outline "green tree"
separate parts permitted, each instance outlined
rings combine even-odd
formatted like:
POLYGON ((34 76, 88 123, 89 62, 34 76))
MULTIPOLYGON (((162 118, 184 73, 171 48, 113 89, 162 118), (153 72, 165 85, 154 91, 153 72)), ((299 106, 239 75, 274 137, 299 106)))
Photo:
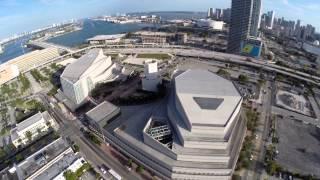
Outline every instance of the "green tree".
POLYGON ((240 74, 242 75, 239 75, 238 79, 241 83, 245 83, 248 82, 249 79, 248 78, 246 75, 240 74))
POLYGON ((269 162, 268 162, 266 170, 267 170, 267 171, 270 175, 274 175, 276 173, 280 171, 282 171, 281 165, 280 167, 275 161, 271 161, 269 162))
POLYGON ((2 148, 0 148, 0 159, 6 156, 6 151, 2 148))
POLYGON ((28 131, 25 133, 26 138, 27 136, 28 141, 32 141, 32 132, 28 131))
POLYGON ((48 127, 51 127, 51 122, 49 121, 47 121, 46 124, 48 127))
POLYGON ((132 159, 128 159, 127 165, 130 167, 132 167, 133 162, 132 159))
POLYGON ((77 180, 77 178, 76 174, 71 171, 72 170, 68 170, 64 172, 63 175, 64 176, 66 180, 77 180))
POLYGON ((75 152, 79 152, 80 148, 78 145, 74 144, 73 147, 75 152))
POLYGON ((21 154, 17 154, 15 157, 16 161, 19 162, 23 160, 24 158, 21 154))
POLYGON ((39 128, 37 128, 37 133, 40 134, 41 134, 42 130, 39 128))
POLYGON ((222 76, 227 78, 231 76, 229 72, 223 69, 219 69, 217 72, 218 75, 222 76))
POLYGON ((144 167, 140 165, 136 168, 136 170, 138 173, 142 173, 144 171, 144 167))

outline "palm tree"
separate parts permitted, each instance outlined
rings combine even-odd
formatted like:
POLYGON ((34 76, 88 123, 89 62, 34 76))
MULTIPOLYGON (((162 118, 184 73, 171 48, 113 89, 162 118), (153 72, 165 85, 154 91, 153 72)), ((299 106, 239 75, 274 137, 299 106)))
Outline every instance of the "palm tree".
POLYGON ((25 134, 29 142, 30 141, 32 140, 32 132, 28 131, 25 133, 25 134))
POLYGON ((40 128, 37 128, 37 132, 39 136, 40 135, 42 131, 41 130, 40 128))
POLYGON ((49 121, 47 121, 46 124, 48 127, 51 127, 51 122, 49 121))

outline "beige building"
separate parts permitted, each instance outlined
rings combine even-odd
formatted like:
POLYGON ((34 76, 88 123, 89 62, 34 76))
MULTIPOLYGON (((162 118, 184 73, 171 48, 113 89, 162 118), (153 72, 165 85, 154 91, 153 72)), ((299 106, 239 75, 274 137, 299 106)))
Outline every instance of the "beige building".
POLYGON ((169 44, 170 42, 174 42, 178 44, 186 43, 187 39, 187 34, 185 33, 172 33, 160 32, 142 31, 138 31, 133 34, 133 36, 137 38, 141 38, 142 42, 142 43, 149 44, 169 44))
POLYGON ((15 128, 11 130, 11 140, 15 147, 17 147, 20 145, 27 144, 29 140, 27 134, 30 133, 32 134, 31 139, 31 140, 43 133, 48 131, 50 127, 54 127, 53 128, 57 126, 57 124, 53 118, 51 117, 47 111, 43 112, 38 112, 38 113, 23 121, 18 124, 17 124, 15 128))
POLYGON ((29 69, 46 62, 52 59, 56 58, 60 56, 58 48, 45 48, 47 49, 40 50, 36 50, 11 60, 6 64, 11 65, 16 65, 21 73, 22 72, 29 70, 29 69))
POLYGON ((15 65, 2 65, 4 66, 0 66, 0 85, 1 85, 11 80, 12 79, 17 78, 15 77, 19 76, 19 70, 17 66, 15 65))

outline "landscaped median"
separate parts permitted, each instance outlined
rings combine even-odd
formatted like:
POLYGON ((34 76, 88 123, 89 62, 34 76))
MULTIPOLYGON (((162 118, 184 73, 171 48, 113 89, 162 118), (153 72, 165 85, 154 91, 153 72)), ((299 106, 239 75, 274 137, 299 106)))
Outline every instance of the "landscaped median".
POLYGON ((168 54, 163 54, 159 53, 157 54, 153 53, 155 54, 139 54, 138 53, 137 58, 154 59, 165 60, 171 59, 171 56, 168 54))

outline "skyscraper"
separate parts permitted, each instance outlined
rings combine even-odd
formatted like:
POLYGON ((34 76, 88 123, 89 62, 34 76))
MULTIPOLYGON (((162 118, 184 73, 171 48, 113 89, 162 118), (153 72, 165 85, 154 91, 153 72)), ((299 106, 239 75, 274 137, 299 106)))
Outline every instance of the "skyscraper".
POLYGON ((258 35, 258 31, 260 27, 261 17, 261 9, 262 3, 261 1, 263 0, 252 0, 252 8, 251 12, 252 16, 251 19, 250 36, 252 36, 257 37, 258 35))
POLYGON ((209 8, 208 10, 207 17, 209 18, 213 17, 213 8, 209 8))
POLYGON ((266 22, 266 26, 268 29, 272 29, 273 27, 275 15, 275 12, 273 11, 269 11, 268 13, 267 11, 266 22))
POLYGON ((225 9, 223 11, 223 21, 227 23, 230 23, 231 17, 231 9, 229 8, 225 9))
POLYGON ((299 20, 298 19, 295 27, 295 35, 299 40, 300 37, 301 31, 301 27, 300 24, 301 26, 301 21, 299 20))
POLYGON ((223 16, 223 10, 221 9, 216 8, 215 11, 215 19, 217 20, 221 20, 223 16))
POLYGON ((232 0, 231 19, 229 35, 228 46, 228 52, 233 53, 240 53, 241 49, 241 44, 250 36, 256 37, 258 35, 258 31, 261 15, 260 17, 261 11, 261 0, 232 0))

